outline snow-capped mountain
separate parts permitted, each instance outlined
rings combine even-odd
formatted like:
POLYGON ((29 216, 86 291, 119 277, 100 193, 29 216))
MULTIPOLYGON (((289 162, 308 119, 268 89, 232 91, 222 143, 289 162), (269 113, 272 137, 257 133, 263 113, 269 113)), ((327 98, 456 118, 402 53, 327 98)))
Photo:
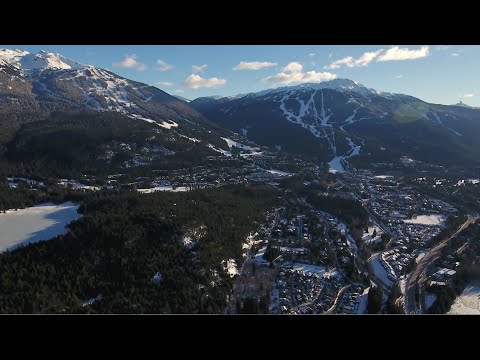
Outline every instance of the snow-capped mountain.
POLYGON ((246 133, 251 140, 264 145, 281 147, 282 151, 306 154, 328 163, 337 171, 343 172, 352 161, 386 161, 406 155, 428 161, 438 160, 451 162, 466 158, 472 160, 480 153, 475 138, 480 135, 480 111, 456 106, 449 106, 430 104, 411 96, 378 91, 348 79, 335 79, 335 80, 271 89, 251 94, 235 99, 224 98, 220 99, 202 98, 194 100, 190 104, 211 120, 240 133, 246 133))
POLYGON ((114 111, 130 117, 154 123, 165 128, 177 127, 179 124, 206 122, 202 116, 183 101, 166 93, 160 89, 141 83, 126 79, 109 71, 89 65, 84 65, 58 54, 41 51, 35 54, 20 50, 0 49, 0 113, 16 113, 24 111, 36 111, 43 113, 55 110, 81 110, 114 111))
POLYGON ((20 70, 22 73, 27 74, 32 71, 55 70, 61 69, 66 70, 78 70, 86 67, 57 53, 50 53, 42 50, 36 54, 32 54, 26 51, 15 49, 16 50, 6 49, 0 49, 0 64, 3 63, 11 65, 20 70))

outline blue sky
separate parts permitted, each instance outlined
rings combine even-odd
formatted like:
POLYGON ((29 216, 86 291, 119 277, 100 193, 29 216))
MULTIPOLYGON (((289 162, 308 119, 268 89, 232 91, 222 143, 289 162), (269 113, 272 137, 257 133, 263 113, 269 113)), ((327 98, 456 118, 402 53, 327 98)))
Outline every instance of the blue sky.
POLYGON ((480 72, 478 68, 480 61, 480 46, 410 45, 326 46, 322 45, 264 46, 217 45, 213 46, 197 45, 193 46, 126 46, 70 45, 66 46, 50 45, 8 45, 1 48, 17 48, 33 52, 44 50, 60 53, 81 63, 108 69, 122 76, 158 87, 167 92, 191 99, 202 96, 219 95, 225 96, 259 91, 264 89, 310 81, 314 82, 335 78, 348 78, 378 90, 408 94, 432 103, 453 104, 460 101, 473 106, 480 106, 480 72))

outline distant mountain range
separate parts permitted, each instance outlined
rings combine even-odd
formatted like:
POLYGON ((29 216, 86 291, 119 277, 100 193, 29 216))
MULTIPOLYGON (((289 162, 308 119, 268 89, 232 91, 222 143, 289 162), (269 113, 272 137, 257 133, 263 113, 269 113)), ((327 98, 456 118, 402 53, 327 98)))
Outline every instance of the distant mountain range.
POLYGON ((181 135, 201 140, 208 145, 233 131, 258 144, 268 146, 279 151, 301 154, 312 160, 328 164, 335 171, 344 172, 352 165, 361 166, 375 162, 388 162, 405 156, 422 161, 453 166, 471 166, 479 164, 480 110, 461 103, 449 106, 428 103, 411 96, 376 91, 346 78, 265 90, 260 92, 227 97, 203 97, 190 101, 178 96, 173 96, 155 87, 121 77, 110 71, 78 63, 59 54, 42 51, 35 55, 21 50, 0 49, 0 149, 12 139, 23 124, 48 118, 52 113, 69 111, 106 112, 149 123, 181 135))
POLYGON ((449 165, 468 164, 478 164, 480 152, 477 140, 480 135, 480 110, 459 104, 455 106, 431 104, 408 95, 380 92, 348 79, 338 79, 319 83, 312 83, 266 90, 237 98, 197 98, 189 104, 217 124, 243 134, 259 144, 274 146, 284 151, 304 154, 329 163, 335 171, 344 172, 352 162, 357 164, 386 161, 406 156, 419 160, 449 165))

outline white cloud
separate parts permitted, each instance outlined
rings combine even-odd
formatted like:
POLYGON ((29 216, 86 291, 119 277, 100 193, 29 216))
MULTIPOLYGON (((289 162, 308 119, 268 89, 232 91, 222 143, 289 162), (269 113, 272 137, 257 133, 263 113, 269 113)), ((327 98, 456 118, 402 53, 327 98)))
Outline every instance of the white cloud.
POLYGON ((282 69, 283 72, 301 72, 303 69, 303 65, 298 62, 291 62, 284 67, 282 69))
POLYGON ((457 57, 461 55, 458 53, 451 53, 451 56, 457 57))
POLYGON ((395 78, 399 79, 403 78, 403 74, 398 74, 400 75, 396 75, 395 78))
POLYGON ((143 71, 147 69, 146 65, 137 61, 137 56, 134 54, 129 55, 127 54, 124 59, 120 62, 114 63, 112 65, 113 67, 124 68, 128 68, 135 69, 139 71, 143 71))
POLYGON ((207 66, 207 64, 202 64, 204 65, 192 65, 192 72, 195 73, 202 73, 206 70, 207 66))
POLYGON ((156 64, 157 65, 156 69, 160 71, 167 71, 172 69, 175 67, 172 65, 167 63, 161 59, 157 59, 156 64))
POLYGON ((372 52, 366 52, 362 54, 359 58, 355 59, 351 56, 346 57, 335 61, 328 65, 323 68, 328 69, 337 69, 344 65, 350 68, 366 66, 376 58, 377 58, 384 49, 380 49, 380 50, 372 52))
POLYGON ((312 52, 307 55, 312 58, 315 57, 316 53, 312 52))
POLYGON ((171 86, 174 84, 171 82, 163 81, 160 81, 156 82, 157 85, 162 86, 171 86))
POLYGON ((286 66, 282 68, 281 72, 269 77, 264 78, 263 81, 275 83, 285 85, 293 83, 314 82, 320 82, 326 80, 331 80, 336 78, 336 75, 328 72, 319 72, 313 71, 303 72, 303 67, 300 63, 296 62, 291 62, 286 66))
POLYGON ((184 90, 180 89, 177 89, 173 92, 178 93, 184 93, 184 90))
POLYGON ((195 89, 203 87, 210 88, 221 86, 225 84, 226 84, 226 80, 224 79, 214 77, 210 78, 203 78, 199 75, 195 74, 190 74, 184 81, 184 85, 190 88, 195 89))
POLYGON ((437 45, 433 48, 438 51, 443 51, 447 50, 451 48, 451 46, 447 45, 437 45))
POLYGON ((423 46, 419 49, 415 50, 412 50, 408 48, 401 48, 398 46, 394 46, 378 57, 377 61, 383 62, 384 61, 410 60, 418 59, 425 57, 429 55, 429 46, 423 46))
POLYGON ((333 56, 334 55, 333 52, 331 53, 329 53, 328 57, 330 60, 333 56))
POLYGON ((468 94, 464 94, 463 97, 465 98, 469 98, 474 97, 474 94, 472 93, 466 93, 468 94))
POLYGON ((271 62, 259 62, 257 61, 249 62, 242 61, 234 67, 233 68, 234 71, 245 70, 259 70, 264 68, 271 67, 278 65, 277 63, 271 62))

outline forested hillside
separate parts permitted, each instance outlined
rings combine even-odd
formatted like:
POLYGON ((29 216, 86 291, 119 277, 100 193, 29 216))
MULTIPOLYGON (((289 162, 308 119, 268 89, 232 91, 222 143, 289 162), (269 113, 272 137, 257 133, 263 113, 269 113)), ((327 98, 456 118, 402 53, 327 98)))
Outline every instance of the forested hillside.
POLYGON ((98 192, 85 195, 81 210, 85 216, 70 226, 71 230, 68 234, 0 255, 0 313, 222 313, 231 287, 231 281, 222 264, 223 260, 234 259, 241 265, 242 253, 242 244, 255 223, 263 219, 265 211, 274 206, 278 195, 276 191, 263 187, 251 188, 229 187, 183 193, 157 193, 144 195, 133 192, 111 193, 98 192), (183 240, 186 231, 193 236, 194 246, 185 246, 183 240), (88 299, 98 299, 87 306, 88 299))

